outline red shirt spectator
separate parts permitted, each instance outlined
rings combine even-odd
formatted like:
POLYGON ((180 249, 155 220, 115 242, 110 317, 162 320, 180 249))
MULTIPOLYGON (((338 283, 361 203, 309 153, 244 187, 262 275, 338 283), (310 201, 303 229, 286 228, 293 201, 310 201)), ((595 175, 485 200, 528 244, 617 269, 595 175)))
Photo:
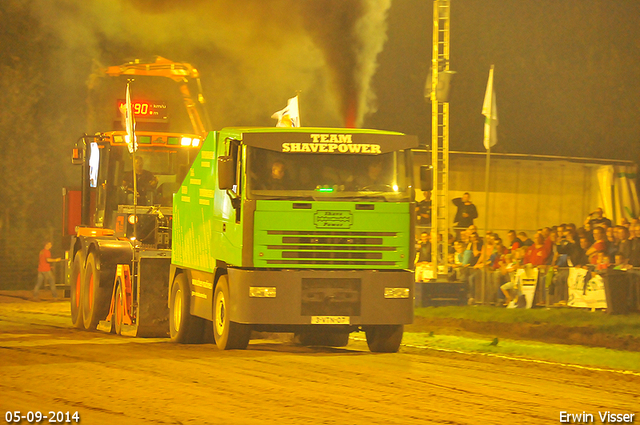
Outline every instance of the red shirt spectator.
POLYGON ((525 264, 530 264, 534 266, 539 266, 545 264, 550 252, 548 248, 544 242, 544 238, 541 234, 537 234, 535 238, 535 243, 529 247, 525 255, 525 264))
POLYGON ((39 259, 38 272, 46 272, 51 271, 51 266, 47 259, 52 257, 51 256, 51 252, 45 247, 44 249, 40 251, 39 255, 39 259))
POLYGON ((586 253, 589 257, 590 264, 598 264, 598 258, 597 254, 605 251, 606 247, 605 233, 604 228, 598 227, 594 229, 593 233, 595 240, 592 246, 588 249, 586 253))

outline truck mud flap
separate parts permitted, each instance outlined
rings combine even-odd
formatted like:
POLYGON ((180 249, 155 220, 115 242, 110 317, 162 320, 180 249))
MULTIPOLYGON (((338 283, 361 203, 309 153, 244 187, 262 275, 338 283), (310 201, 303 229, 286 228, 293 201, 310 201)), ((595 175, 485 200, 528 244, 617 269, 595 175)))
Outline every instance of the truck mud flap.
MULTIPOLYGON (((140 258, 140 282, 137 286, 138 295, 137 300, 138 304, 136 322, 137 328, 133 336, 144 337, 169 337, 169 309, 166 301, 168 290, 171 258, 140 258)), ((122 334, 125 335, 133 334, 132 330, 122 327, 122 334)))
MULTIPOLYGON (((124 336, 137 337, 169 337, 169 311, 166 301, 168 286, 170 259, 157 257, 149 258, 142 257, 139 262, 140 270, 140 284, 136 285, 134 302, 138 307, 129 310, 135 312, 130 323, 121 323, 120 328, 120 334, 124 336)), ((107 318, 99 323, 97 329, 104 332, 115 332, 116 327, 115 322, 116 283, 114 284, 110 310, 107 318)), ((122 265, 118 265, 118 271, 116 275, 116 281, 120 278, 123 283, 126 277, 121 273, 124 269, 122 265)), ((130 272, 126 266, 126 273, 130 272)))

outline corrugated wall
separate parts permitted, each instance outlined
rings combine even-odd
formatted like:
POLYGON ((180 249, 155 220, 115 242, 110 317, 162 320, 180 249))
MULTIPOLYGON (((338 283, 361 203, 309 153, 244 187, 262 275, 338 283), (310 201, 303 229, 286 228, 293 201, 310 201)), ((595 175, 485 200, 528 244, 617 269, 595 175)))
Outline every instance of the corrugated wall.
MULTIPOLYGON (((599 190, 597 176, 597 168, 602 164, 591 164, 558 160, 545 160, 492 157, 491 162, 489 212, 488 228, 499 233, 504 238, 508 230, 524 231, 530 234, 542 227, 572 222, 580 227, 589 213, 599 206, 599 190)), ((453 199, 468 191, 471 195, 471 199, 478 209, 479 217, 475 222, 479 229, 485 228, 485 171, 486 157, 482 155, 451 154, 450 159, 449 186, 449 197, 453 199)), ((414 153, 414 161, 416 168, 416 181, 419 181, 419 165, 430 163, 430 153, 414 153)), ((452 223, 457 208, 450 203, 450 222, 452 223)), ((419 192, 416 199, 421 200, 423 195, 419 192)))

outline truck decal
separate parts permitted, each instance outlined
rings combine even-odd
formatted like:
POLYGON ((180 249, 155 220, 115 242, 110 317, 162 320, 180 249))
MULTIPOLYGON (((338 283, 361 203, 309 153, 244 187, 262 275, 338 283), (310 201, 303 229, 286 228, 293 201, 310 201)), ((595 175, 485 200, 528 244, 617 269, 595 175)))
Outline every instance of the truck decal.
POLYGON ((314 215, 314 223, 317 228, 350 228, 353 223, 353 214, 349 211, 326 211, 319 210, 314 215))

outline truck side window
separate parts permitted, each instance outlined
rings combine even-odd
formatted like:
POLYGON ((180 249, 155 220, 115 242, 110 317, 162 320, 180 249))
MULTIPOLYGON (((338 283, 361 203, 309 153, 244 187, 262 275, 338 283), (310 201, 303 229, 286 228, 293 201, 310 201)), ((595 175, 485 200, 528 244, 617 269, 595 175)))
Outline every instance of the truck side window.
MULTIPOLYGON (((241 198, 242 184, 242 163, 243 151, 240 142, 237 140, 229 140, 229 155, 232 159, 235 166, 235 186, 233 190, 238 197, 238 202, 241 198)), ((236 223, 240 223, 241 219, 241 203, 239 202, 235 205, 234 205, 236 213, 236 223)))

